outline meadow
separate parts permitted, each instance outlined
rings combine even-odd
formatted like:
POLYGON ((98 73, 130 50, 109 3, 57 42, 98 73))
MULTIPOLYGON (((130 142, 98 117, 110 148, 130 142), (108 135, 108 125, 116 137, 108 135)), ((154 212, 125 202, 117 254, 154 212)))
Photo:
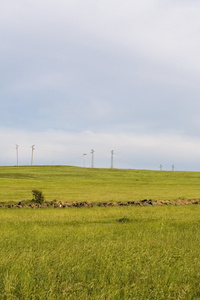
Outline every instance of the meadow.
MULTIPOLYGON (((160 300, 169 299, 200 299, 200 209, 200 205, 170 206, 162 206, 99 207, 67 208, 42 208, 38 209, 24 208, 0 208, 0 299, 10 300, 17 299, 23 300, 36 299, 48 300, 61 299, 156 299, 160 300)), ((51 201, 55 199, 59 201, 121 201, 149 199, 174 200, 180 198, 199 199, 200 191, 200 172, 175 172, 136 170, 92 169, 62 166, 36 166, 34 167, 0 167, 0 203, 8 203, 22 201, 30 201, 32 197, 31 191, 35 188, 43 191, 47 201, 51 201)))
POLYGON ((0 167, 0 203, 23 201, 32 200, 32 189, 38 189, 42 191, 47 201, 51 201, 55 199, 58 201, 88 201, 92 202, 115 201, 126 201, 147 199, 160 200, 158 199, 171 200, 188 198, 191 199, 200 199, 200 173, 196 172, 157 171, 139 170, 104 169, 86 168, 63 166, 27 166, 25 167, 0 167))
POLYGON ((37 209, 0 209, 0 216, 0 299, 98 299, 164 299, 200 299, 200 236, 199 232, 200 220, 200 208, 197 204, 187 206, 125 207, 108 207, 55 209, 51 208, 37 209))

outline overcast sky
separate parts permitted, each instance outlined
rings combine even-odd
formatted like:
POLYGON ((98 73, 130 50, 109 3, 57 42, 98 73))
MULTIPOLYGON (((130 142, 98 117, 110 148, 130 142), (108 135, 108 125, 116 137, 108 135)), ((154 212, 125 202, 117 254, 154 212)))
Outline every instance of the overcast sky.
POLYGON ((95 167, 110 167, 110 152, 114 150, 114 168, 158 169, 161 163, 166 170, 171 170, 173 163, 176 170, 200 170, 200 18, 200 2, 196 1, 162 0, 99 0, 0 0, 0 165, 16 165, 16 153, 15 144, 19 144, 19 165, 28 165, 31 161, 31 145, 35 144, 34 157, 34 164, 61 164, 83 166, 83 153, 87 153, 87 167, 91 165, 91 149, 95 149, 95 167))

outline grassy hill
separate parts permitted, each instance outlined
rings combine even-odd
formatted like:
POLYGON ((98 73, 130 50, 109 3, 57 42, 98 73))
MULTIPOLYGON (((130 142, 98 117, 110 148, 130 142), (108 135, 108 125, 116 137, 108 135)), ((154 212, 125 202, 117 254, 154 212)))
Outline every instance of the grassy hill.
POLYGON ((0 167, 0 202, 15 202, 23 200, 30 200, 32 197, 32 189, 38 189, 42 191, 47 201, 51 201, 55 199, 59 201, 88 201, 92 202, 99 201, 126 201, 147 199, 160 200, 174 200, 180 198, 196 199, 200 198, 200 172, 155 171, 141 170, 107 169, 86 168, 63 166, 24 166, 22 167, 0 167))
POLYGON ((131 299, 136 300, 155 300, 178 299, 191 300, 200 299, 200 235, 199 231, 200 217, 200 205, 189 205, 187 206, 118 207, 105 207, 58 209, 0 209, 0 255, 1 259, 0 268, 0 299, 22 299, 63 300, 67 299, 76 300, 96 299, 125 300, 131 299), (127 222, 118 222, 125 216, 127 222))
MULTIPOLYGON (((125 299, 154 299, 158 300, 173 299, 200 299, 200 234, 199 230, 200 220, 200 205, 187 205, 183 206, 129 206, 58 209, 47 208, 43 209, 0 209, 0 257, 2 257, 0 265, 0 299, 58 299, 62 300, 69 299, 125 299)), ((62 166, 28 166, 26 167, 0 167, 0 202, 16 202, 20 200, 29 200, 33 197, 31 192, 34 188, 42 190, 47 200, 76 201, 80 200, 97 201, 113 201, 141 200, 145 198, 159 199, 200 198, 200 173, 190 172, 176 172, 133 170, 103 169, 92 169, 62 166)))

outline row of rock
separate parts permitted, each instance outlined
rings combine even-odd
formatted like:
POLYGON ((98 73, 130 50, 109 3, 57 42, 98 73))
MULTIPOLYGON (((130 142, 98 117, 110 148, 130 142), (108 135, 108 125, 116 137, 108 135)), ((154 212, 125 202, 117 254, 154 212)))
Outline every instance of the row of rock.
POLYGON ((57 208, 78 207, 93 207, 97 206, 102 207, 126 206, 142 206, 163 205, 181 205, 196 204, 200 204, 200 200, 185 199, 171 200, 152 200, 145 199, 140 201, 114 202, 93 202, 85 201, 63 202, 57 201, 49 202, 45 202, 41 204, 35 203, 26 203, 21 201, 17 204, 6 204, 0 205, 0 208, 35 208, 52 207, 57 208))

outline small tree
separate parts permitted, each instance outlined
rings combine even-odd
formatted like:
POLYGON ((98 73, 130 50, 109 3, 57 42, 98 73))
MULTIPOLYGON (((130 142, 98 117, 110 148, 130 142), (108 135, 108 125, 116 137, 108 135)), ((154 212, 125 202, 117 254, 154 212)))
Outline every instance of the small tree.
POLYGON ((43 194, 41 193, 43 192, 35 189, 32 190, 33 198, 32 200, 35 202, 40 204, 44 202, 44 198, 45 199, 43 194))

